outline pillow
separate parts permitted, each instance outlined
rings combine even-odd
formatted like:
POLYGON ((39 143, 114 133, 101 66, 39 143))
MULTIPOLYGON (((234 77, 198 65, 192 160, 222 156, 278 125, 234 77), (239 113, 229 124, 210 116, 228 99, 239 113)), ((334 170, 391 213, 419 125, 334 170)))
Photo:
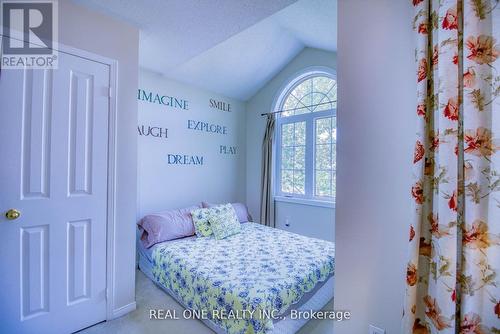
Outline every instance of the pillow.
POLYGON ((211 227, 209 223, 209 216, 212 209, 206 208, 199 208, 192 211, 191 213, 193 220, 195 232, 198 237, 207 237, 213 234, 211 227))
POLYGON ((193 206, 187 208, 171 210, 151 214, 144 217, 138 222, 138 227, 140 234, 140 239, 144 246, 144 247, 148 248, 157 243, 193 235, 195 232, 191 212, 200 206, 193 206))
MULTIPOLYGON (((235 211, 237 216, 240 223, 251 222, 254 220, 248 211, 248 209, 246 205, 242 203, 231 203, 235 211)), ((221 204, 215 204, 204 202, 202 202, 202 207, 205 208, 212 208, 217 206, 221 204)))
POLYGON ((238 218, 234 209, 231 204, 225 204, 212 208, 209 217, 209 223, 214 235, 216 239, 223 239, 227 237, 235 234, 240 233, 241 227, 238 218))

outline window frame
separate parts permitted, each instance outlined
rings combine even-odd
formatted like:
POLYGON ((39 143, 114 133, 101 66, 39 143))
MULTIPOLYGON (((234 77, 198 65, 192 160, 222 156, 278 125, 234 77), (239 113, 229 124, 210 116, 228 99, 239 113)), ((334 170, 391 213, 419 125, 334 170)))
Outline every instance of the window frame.
MULTIPOLYGON (((316 196, 316 186, 315 181, 316 175, 315 171, 316 151, 316 120, 322 118, 335 117, 336 121, 337 112, 337 108, 334 108, 325 110, 283 117, 278 114, 276 118, 275 144, 275 165, 274 172, 275 176, 274 187, 274 200, 331 207, 335 205, 335 197, 321 196, 316 196), (282 192, 281 181, 282 128, 283 124, 295 123, 305 121, 306 132, 305 151, 305 179, 304 194, 298 194, 282 192)), ((299 75, 295 76, 284 89, 282 89, 275 105, 275 110, 282 110, 284 104, 288 96, 296 87, 305 81, 314 77, 325 76, 337 81, 336 76, 333 71, 321 69, 322 70, 311 70, 299 75)), ((334 172, 336 175, 336 168, 334 172)))
MULTIPOLYGON (((316 173, 318 170, 316 167, 316 144, 317 146, 316 139, 317 139, 316 132, 316 120, 322 118, 327 118, 334 117, 336 122, 336 109, 330 109, 326 112, 330 112, 328 116, 316 117, 313 119, 312 124, 314 130, 312 147, 313 151, 313 163, 312 161, 313 166, 312 170, 313 178, 312 199, 324 201, 335 202, 336 196, 320 196, 316 195, 316 173)), ((332 177, 336 174, 336 168, 331 167, 333 172, 332 177)), ((336 148, 336 140, 330 144, 335 144, 335 150, 336 148)), ((333 153, 332 156, 332 166, 334 161, 333 160, 333 153)), ((306 140, 306 146, 307 144, 307 138, 306 140)), ((336 159, 336 153, 335 155, 335 161, 336 159)), ((333 180, 330 181, 333 182, 333 180)))

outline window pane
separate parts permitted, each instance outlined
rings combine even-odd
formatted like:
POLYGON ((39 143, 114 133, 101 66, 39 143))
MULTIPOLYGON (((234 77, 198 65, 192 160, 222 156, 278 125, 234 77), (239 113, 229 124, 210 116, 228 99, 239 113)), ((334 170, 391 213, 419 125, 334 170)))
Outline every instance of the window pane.
POLYGON ((282 170, 281 173, 281 191, 284 193, 293 193, 293 172, 291 171, 282 170))
POLYGON ((305 160, 306 128, 306 124, 305 120, 300 122, 290 123, 282 125, 282 135, 281 160, 280 164, 281 172, 281 190, 283 193, 296 194, 305 194, 305 160))
POLYGON ((289 110, 284 112, 279 116, 283 117, 287 117, 293 115, 294 115, 294 113, 293 109, 296 108, 298 101, 293 95, 288 95, 282 108, 284 110, 289 110))
MULTIPOLYGON (((328 110, 336 108, 336 106, 332 103, 326 103, 328 104, 324 104, 317 106, 315 110, 313 111, 317 112, 321 111, 328 110)), ((320 103, 325 103, 330 101, 327 98, 320 103)))
POLYGON ((325 76, 317 76, 303 81, 294 88, 284 100, 285 101, 282 105, 282 110, 289 110, 281 114, 281 117, 286 117, 331 109, 336 108, 337 90, 337 85, 335 80, 325 76))
POLYGON ((322 106, 323 105, 317 105, 324 102, 328 102, 328 99, 326 99, 326 95, 322 93, 318 92, 314 92, 312 95, 312 99, 311 104, 313 107, 312 106, 312 111, 318 111, 318 108, 322 106))
POLYGON ((332 79, 327 77, 321 76, 317 77, 314 77, 313 80, 314 90, 327 93, 326 92, 330 91, 330 89, 334 86, 336 82, 332 79))
POLYGON ((315 121, 315 172, 315 196, 328 197, 333 197, 334 180, 336 165, 335 156, 336 158, 336 144, 335 117, 328 117, 326 118, 320 118, 315 121))
POLYGON ((298 99, 300 100, 301 99, 306 95, 311 93, 312 91, 312 79, 309 79, 304 81, 295 88, 291 93, 293 95, 298 99))
POLYGON ((285 146, 292 146, 294 142, 294 124, 292 123, 290 124, 284 124, 282 127, 282 145, 285 146))
POLYGON ((314 100, 314 104, 325 103, 314 108, 315 112, 319 111, 328 110, 334 108, 333 103, 326 103, 336 100, 336 85, 336 81, 330 78, 326 77, 315 77, 313 80, 313 90, 318 95, 314 100), (335 98, 332 98, 334 93, 335 98))
POLYGON ((337 136, 336 121, 336 117, 332 117, 332 134, 331 132, 332 137, 332 141, 335 142, 336 142, 337 136))
POLYGON ((332 168, 335 173, 336 167, 336 143, 333 143, 332 146, 332 168))
POLYGON ((289 169, 289 170, 293 169, 294 152, 294 148, 292 147, 284 147, 282 150, 282 162, 281 160, 282 169, 289 169))
POLYGON ((331 179, 332 175, 331 172, 327 171, 316 171, 316 196, 331 196, 331 179))
POLYGON ((328 96, 328 100, 332 101, 333 103, 333 108, 337 108, 337 84, 336 81, 332 89, 326 95, 328 96))
POLYGON ((294 163, 293 169, 298 170, 304 170, 305 168, 305 146, 298 146, 295 148, 294 163))
POLYGON ((331 118, 322 118, 316 120, 316 143, 321 144, 330 143, 331 141, 331 118))
POLYGON ((305 122, 299 122, 295 123, 295 144, 298 145, 305 145, 306 143, 306 126, 305 122))
POLYGON ((295 111, 295 115, 298 115, 307 113, 311 112, 311 94, 308 94, 302 97, 297 105, 297 109, 295 111))
POLYGON ((303 195, 304 193, 305 195, 305 173, 302 169, 302 171, 296 171, 298 170, 294 171, 294 193, 303 195))
POLYGON ((316 169, 319 170, 328 170, 332 169, 331 156, 331 144, 323 144, 319 145, 316 145, 316 169))
POLYGON ((336 196, 336 176, 335 171, 332 171, 332 191, 331 196, 334 197, 336 196))

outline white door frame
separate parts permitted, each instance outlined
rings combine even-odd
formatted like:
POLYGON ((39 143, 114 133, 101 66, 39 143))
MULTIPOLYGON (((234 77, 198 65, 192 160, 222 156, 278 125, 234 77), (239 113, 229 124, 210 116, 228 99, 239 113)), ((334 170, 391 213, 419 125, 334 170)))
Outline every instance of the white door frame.
POLYGON ((116 201, 116 187, 115 183, 116 177, 116 165, 117 107, 117 89, 118 67, 118 61, 83 50, 68 46, 58 42, 57 51, 87 59, 110 66, 110 82, 108 120, 108 155, 107 178, 107 202, 106 239, 106 319, 110 320, 120 316, 129 311, 122 312, 114 309, 115 252, 115 239, 116 201))

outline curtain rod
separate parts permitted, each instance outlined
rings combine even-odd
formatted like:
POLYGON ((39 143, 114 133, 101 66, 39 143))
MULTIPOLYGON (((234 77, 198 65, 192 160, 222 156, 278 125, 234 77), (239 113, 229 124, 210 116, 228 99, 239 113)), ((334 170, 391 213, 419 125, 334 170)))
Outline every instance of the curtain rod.
POLYGON ((334 100, 336 101, 332 101, 320 103, 302 107, 289 109, 285 109, 267 113, 262 113, 261 116, 271 115, 273 114, 282 113, 287 111, 291 111, 301 109, 309 108, 322 105, 329 104, 330 104, 338 101, 334 100))

